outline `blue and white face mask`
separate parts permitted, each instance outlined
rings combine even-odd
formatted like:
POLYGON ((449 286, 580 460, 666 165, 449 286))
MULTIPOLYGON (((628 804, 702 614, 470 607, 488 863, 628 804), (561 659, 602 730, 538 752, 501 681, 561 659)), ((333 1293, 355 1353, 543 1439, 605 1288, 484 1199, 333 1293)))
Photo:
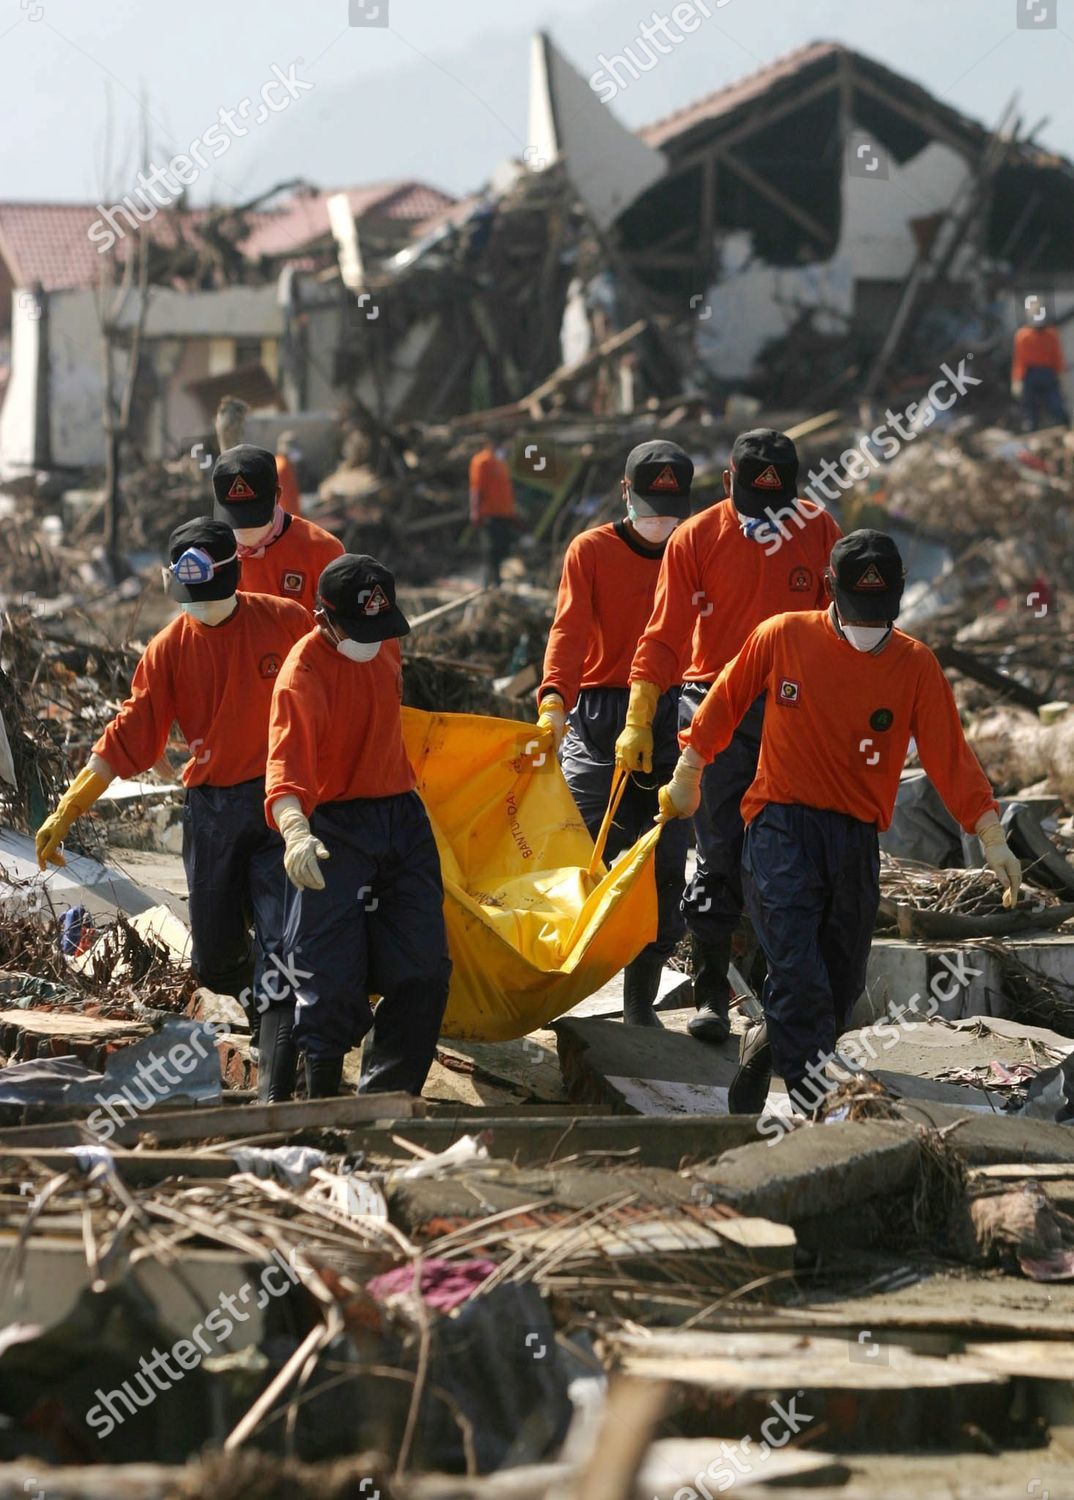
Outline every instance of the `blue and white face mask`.
POLYGON ((736 515, 743 535, 749 539, 762 543, 770 541, 773 534, 773 523, 767 515, 755 518, 744 515, 736 510, 736 515))

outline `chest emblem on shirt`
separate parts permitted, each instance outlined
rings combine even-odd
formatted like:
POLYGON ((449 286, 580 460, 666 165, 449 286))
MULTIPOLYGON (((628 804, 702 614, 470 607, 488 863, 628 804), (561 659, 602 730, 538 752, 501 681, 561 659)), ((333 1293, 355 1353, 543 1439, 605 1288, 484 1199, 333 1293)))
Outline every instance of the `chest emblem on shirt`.
POLYGON ((292 570, 284 572, 281 578, 281 587, 284 594, 300 595, 303 591, 306 579, 305 573, 300 571, 292 570))
POLYGON ((808 591, 813 587, 813 573, 808 567, 798 566, 791 570, 789 577, 789 586, 791 591, 801 592, 808 591))
POLYGON ((780 680, 777 696, 777 701, 786 706, 797 706, 800 700, 801 685, 798 681, 784 678, 780 680))
POLYGON ((880 733, 890 729, 894 721, 894 712, 888 708, 878 708, 871 715, 869 721, 870 728, 880 733))
POLYGON ((262 678, 271 679, 277 677, 282 665, 282 659, 277 653, 267 653, 260 658, 259 665, 259 673, 262 678))

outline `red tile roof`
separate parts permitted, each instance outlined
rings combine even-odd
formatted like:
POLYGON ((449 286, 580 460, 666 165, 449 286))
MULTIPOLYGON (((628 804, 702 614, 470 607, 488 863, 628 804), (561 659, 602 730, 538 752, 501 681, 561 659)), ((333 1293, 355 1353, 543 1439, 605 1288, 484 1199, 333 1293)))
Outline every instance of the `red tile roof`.
POLYGON ((335 192, 345 191, 353 217, 417 224, 451 207, 455 200, 438 189, 416 181, 393 181, 364 187, 298 192, 278 211, 268 216, 241 247, 249 258, 264 256, 274 258, 295 253, 331 235, 327 201, 335 192))
MULTIPOLYGON (((91 288, 98 284, 102 257, 97 244, 89 238, 89 230, 101 216, 98 204, 0 202, 0 256, 6 261, 16 287, 30 287, 39 282, 44 290, 91 288)), ((181 236, 197 238, 197 231, 209 215, 206 209, 192 209, 179 214, 175 211, 158 214, 144 226, 155 244, 174 246, 181 236)), ((247 221, 259 226, 266 216, 262 212, 245 215, 247 221)), ((129 221, 121 210, 114 221, 125 229, 129 221)), ((115 253, 122 259, 122 241, 115 253)))
MULTIPOLYGON (((45 291, 95 287, 101 272, 101 255, 88 233, 100 214, 97 204, 21 202, 0 202, 0 255, 8 265, 15 287, 31 287, 39 282, 45 291)), ((298 192, 279 210, 246 215, 253 228, 242 248, 248 257, 288 255, 328 235, 327 192, 298 192)), ((347 190, 354 214, 415 225, 451 206, 455 200, 429 185, 412 181, 396 181, 347 190)), ((155 242, 173 245, 180 231, 194 234, 207 217, 206 209, 193 209, 178 217, 175 212, 158 214, 146 227, 155 242)), ((122 212, 116 222, 126 223, 122 212)))
POLYGON ((815 42, 800 48, 747 76, 691 103, 638 131, 641 138, 651 146, 658 147, 673 138, 683 135, 694 126, 731 113, 771 90, 773 85, 796 76, 815 62, 848 51, 834 42, 815 42))
POLYGON ((101 257, 88 236, 89 228, 99 216, 96 206, 82 204, 0 202, 0 254, 8 264, 15 287, 29 287, 39 282, 45 290, 95 286, 100 273, 101 257))

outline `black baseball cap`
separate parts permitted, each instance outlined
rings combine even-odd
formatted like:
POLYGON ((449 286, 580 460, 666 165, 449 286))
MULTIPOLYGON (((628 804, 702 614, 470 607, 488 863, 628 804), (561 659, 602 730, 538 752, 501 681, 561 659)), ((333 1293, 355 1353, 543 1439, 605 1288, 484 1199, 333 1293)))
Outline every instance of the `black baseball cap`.
POLYGON ((322 572, 318 586, 318 601, 329 621, 347 636, 359 642, 368 643, 405 636, 410 630, 409 622, 397 605, 394 575, 385 567, 369 555, 344 554, 331 562, 322 572))
POLYGON ((695 467, 688 454, 677 444, 662 440, 652 440, 634 447, 626 458, 625 473, 631 500, 638 517, 674 516, 681 520, 690 516, 690 492, 695 467))
POLYGON ((269 450, 241 443, 221 453, 213 468, 212 480, 215 498, 214 516, 234 528, 246 529, 265 525, 273 520, 279 483, 275 457, 269 450))
POLYGON ((791 503, 796 498, 799 467, 798 455, 794 442, 782 432, 764 428, 747 431, 736 438, 731 452, 732 496, 736 510, 742 515, 756 520, 762 517, 770 510, 791 503))
POLYGON ((885 624, 893 621, 898 613, 904 586, 905 572, 902 559, 894 540, 886 534, 873 529, 860 529, 844 536, 834 544, 830 557, 830 586, 841 619, 851 623, 885 624))
POLYGON ((237 590, 240 569, 234 533, 228 525, 212 517, 204 516, 184 523, 171 533, 168 546, 169 559, 167 585, 169 596, 180 602, 205 602, 230 598, 237 590))

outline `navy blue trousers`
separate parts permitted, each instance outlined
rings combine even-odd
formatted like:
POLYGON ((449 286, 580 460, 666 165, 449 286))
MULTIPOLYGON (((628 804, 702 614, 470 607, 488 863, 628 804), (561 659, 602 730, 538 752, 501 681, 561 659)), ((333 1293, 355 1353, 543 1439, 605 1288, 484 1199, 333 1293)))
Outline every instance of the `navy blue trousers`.
MULTIPOLYGON (((749 708, 728 745, 704 770, 701 781, 701 802, 693 821, 697 858, 695 879, 683 895, 682 908, 690 932, 703 944, 716 945, 730 938, 740 922, 744 905, 741 872, 744 827, 739 805, 756 774, 763 725, 764 701, 763 694, 749 708)), ((682 690, 679 714, 680 727, 687 728, 707 692, 707 685, 686 683, 682 690)))
POLYGON ((1059 377, 1054 370, 1043 366, 1030 366, 1025 372, 1022 397, 1025 429, 1034 431, 1045 425, 1069 425, 1069 415, 1064 404, 1059 377))
POLYGON ((342 1057, 372 1029, 373 1035, 364 1055, 361 1092, 400 1090, 419 1095, 431 1064, 447 999, 451 969, 443 913, 443 892, 439 857, 425 809, 416 791, 396 795, 323 804, 310 817, 311 829, 329 851, 330 858, 319 865, 325 879, 324 891, 299 891, 288 885, 283 947, 293 957, 296 980, 295 1042, 315 1059, 342 1057), (374 1013, 369 995, 381 995, 374 1013))
POLYGON ((268 999, 274 999, 278 970, 272 956, 278 954, 284 923, 284 899, 288 884, 283 867, 283 840, 267 825, 264 810, 265 782, 260 778, 228 787, 198 785, 187 789, 183 811, 183 858, 187 881, 192 945, 192 967, 200 983, 218 993, 242 998, 248 1009, 256 1009, 263 985, 268 999), (252 948, 249 935, 251 924, 256 938, 252 948))
MULTIPOLYGON (((819 1067, 834 1051, 839 1037, 847 1028, 853 1006, 864 989, 868 957, 879 898, 879 853, 876 826, 841 813, 795 805, 767 804, 746 830, 743 858, 743 880, 747 909, 769 967, 762 995, 774 1070, 797 1095, 811 1067, 819 1067)), ((815 1092, 806 1082, 803 1097, 809 1106, 815 1092)))
MULTIPOLYGON (((615 741, 623 729, 629 694, 626 688, 599 687, 582 690, 571 714, 560 752, 561 767, 579 811, 592 836, 596 838, 606 809, 615 770, 615 741)), ((679 753, 677 740, 678 688, 661 696, 653 723, 654 749, 653 774, 636 773, 630 777, 609 833, 605 852, 608 863, 650 829, 658 812, 658 790, 672 775, 679 753)), ((685 819, 665 824, 655 851, 655 874, 658 902, 658 931, 656 939, 642 951, 664 959, 672 953, 684 930, 680 904, 690 829, 685 819)))

